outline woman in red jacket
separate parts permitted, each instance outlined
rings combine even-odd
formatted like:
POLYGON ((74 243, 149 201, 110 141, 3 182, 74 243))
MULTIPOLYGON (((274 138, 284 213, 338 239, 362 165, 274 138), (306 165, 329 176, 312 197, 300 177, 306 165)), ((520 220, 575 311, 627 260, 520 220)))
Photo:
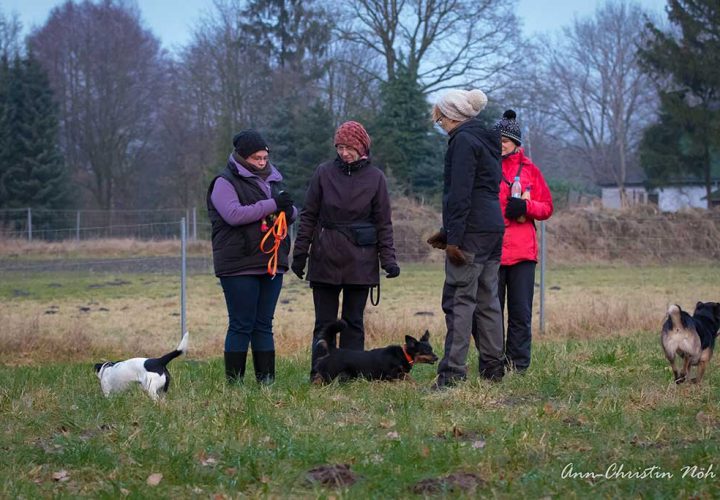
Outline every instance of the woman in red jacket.
POLYGON ((553 205, 550 191, 540 171, 525 154, 521 147, 521 131, 516 119, 516 112, 508 109, 496 126, 502 137, 502 169, 503 177, 500 183, 500 202, 505 220, 505 233, 503 241, 498 287, 498 294, 503 312, 507 311, 507 319, 505 352, 508 366, 523 373, 530 365, 531 353, 531 330, 535 269, 537 261, 538 249, 535 221, 548 219, 553 214, 553 205), (511 187, 516 177, 520 177, 521 197, 511 197, 511 187))

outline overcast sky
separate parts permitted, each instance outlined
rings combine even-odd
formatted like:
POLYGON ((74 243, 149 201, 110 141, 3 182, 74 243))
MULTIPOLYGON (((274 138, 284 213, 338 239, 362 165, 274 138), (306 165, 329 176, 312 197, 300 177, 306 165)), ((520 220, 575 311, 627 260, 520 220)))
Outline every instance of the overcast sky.
MULTIPOLYGON (((192 26, 201 15, 211 9, 213 0, 135 0, 139 6, 145 24, 161 41, 164 47, 168 49, 184 44, 189 40, 192 26)), ((519 0, 517 12, 523 22, 525 34, 532 35, 536 33, 551 32, 569 24, 575 16, 583 17, 592 14, 598 5, 604 4, 603 0, 519 0)), ((1 0, 0 8, 5 16, 14 12, 19 15, 26 33, 32 28, 44 24, 52 7, 63 4, 65 0, 1 0)), ((647 9, 662 15, 666 4, 666 0, 637 0, 647 9)))

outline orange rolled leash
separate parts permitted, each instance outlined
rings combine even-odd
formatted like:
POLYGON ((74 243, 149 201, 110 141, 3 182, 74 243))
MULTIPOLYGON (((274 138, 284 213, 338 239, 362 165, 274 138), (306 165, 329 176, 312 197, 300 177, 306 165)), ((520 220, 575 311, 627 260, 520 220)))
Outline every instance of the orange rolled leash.
POLYGON ((276 276, 278 264, 278 254, 281 243, 287 236, 288 230, 286 215, 284 211, 281 211, 276 218, 272 226, 263 238, 260 244, 260 250, 266 254, 271 254, 268 262, 267 271, 272 277, 276 276), (274 237, 274 244, 266 251, 265 246, 271 235, 274 237))

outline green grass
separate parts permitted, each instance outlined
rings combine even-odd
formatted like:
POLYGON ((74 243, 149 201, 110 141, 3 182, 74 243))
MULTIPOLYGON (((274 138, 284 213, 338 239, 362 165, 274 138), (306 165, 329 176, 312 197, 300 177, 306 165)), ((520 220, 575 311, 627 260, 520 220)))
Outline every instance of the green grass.
POLYGON ((73 299, 90 300, 123 298, 141 295, 149 299, 179 297, 180 277, 171 275, 129 274, 108 273, 92 274, 80 271, 74 272, 32 273, 6 272, 0 282, 0 300, 27 299, 44 301, 58 299, 73 299))
MULTIPOLYGON (((313 319, 308 287, 292 277, 285 282, 276 318, 279 381, 271 388, 259 388, 252 380, 240 387, 226 386, 220 356, 225 305, 216 279, 208 273, 190 276, 187 290, 191 353, 172 363, 173 384, 166 401, 154 405, 138 388, 108 399, 103 397, 89 361, 95 354, 161 352, 176 334, 179 278, 172 275, 86 273, 79 269, 62 273, 5 272, 0 280, 0 337, 10 349, 0 354, 0 432, 0 498, 75 497, 253 497, 394 498, 411 496, 420 480, 441 480, 451 474, 468 473, 483 481, 475 490, 440 488, 426 493, 454 497, 716 497, 720 495, 718 368, 714 360, 703 385, 675 386, 658 342, 659 325, 669 300, 691 308, 695 300, 716 300, 719 266, 643 266, 552 267, 547 273, 549 333, 535 335, 532 367, 525 376, 510 375, 499 385, 476 380, 476 355, 469 357, 470 381, 442 394, 429 391, 436 369, 422 364, 412 371, 417 384, 364 382, 316 387, 308 385, 308 338, 313 319), (309 483, 305 477, 315 466, 348 464, 359 480, 351 487, 333 488, 309 483), (613 463, 636 475, 649 468, 673 475, 672 479, 601 477, 613 463), (682 477, 685 467, 712 468, 713 478, 682 477), (567 466, 587 477, 561 477, 567 466), (157 487, 145 482, 154 473, 163 475, 157 487), (68 363, 57 362, 58 349, 70 343, 61 355, 68 363), (93 304, 90 312, 78 312, 78 306, 93 304)), ((441 265, 403 265, 403 274, 397 280, 384 280, 381 306, 367 308, 370 347, 398 341, 398 335, 430 329, 436 352, 442 355, 441 265)))
MULTIPOLYGON (((0 367, 0 425, 0 497, 116 497, 127 493, 134 497, 277 496, 379 498, 411 496, 416 483, 460 472, 475 474, 485 482, 474 491, 438 491, 449 496, 547 497, 661 497, 717 496, 720 492, 718 478, 681 478, 684 465, 718 469, 720 416, 716 389, 720 374, 713 366, 703 386, 675 386, 659 352, 656 335, 640 333, 633 337, 599 341, 544 342, 535 346, 533 366, 525 376, 509 375, 501 384, 490 384, 472 377, 463 386, 439 393, 429 391, 435 367, 419 366, 413 371, 417 383, 370 383, 363 381, 317 388, 307 383, 307 360, 305 354, 279 360, 278 382, 270 388, 259 388, 252 380, 237 388, 224 384, 220 359, 198 362, 181 359, 173 363, 174 385, 165 401, 155 405, 138 389, 105 399, 89 364, 60 364, 31 367, 0 367), (335 489, 307 483, 307 471, 323 464, 348 464, 359 480, 350 487, 335 489), (658 472, 673 473, 673 479, 561 478, 563 469, 572 463, 574 472, 601 474, 615 462, 627 472, 640 472, 655 465, 658 472), (153 472, 163 476, 155 488, 145 483, 153 472), (52 480, 57 472, 66 471, 67 481, 52 480)), ((473 376, 476 359, 469 360, 473 376)))

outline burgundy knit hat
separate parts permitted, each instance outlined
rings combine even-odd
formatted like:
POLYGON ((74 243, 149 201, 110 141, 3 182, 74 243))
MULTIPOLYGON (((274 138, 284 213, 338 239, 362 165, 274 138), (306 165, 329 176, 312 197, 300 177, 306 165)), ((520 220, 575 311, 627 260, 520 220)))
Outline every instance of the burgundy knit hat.
POLYGON ((353 148, 363 157, 367 156, 369 153, 371 141, 370 137, 364 127, 359 123, 355 121, 347 121, 339 126, 335 133, 334 140, 335 146, 342 144, 353 148))

